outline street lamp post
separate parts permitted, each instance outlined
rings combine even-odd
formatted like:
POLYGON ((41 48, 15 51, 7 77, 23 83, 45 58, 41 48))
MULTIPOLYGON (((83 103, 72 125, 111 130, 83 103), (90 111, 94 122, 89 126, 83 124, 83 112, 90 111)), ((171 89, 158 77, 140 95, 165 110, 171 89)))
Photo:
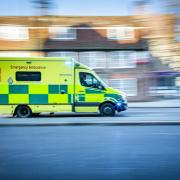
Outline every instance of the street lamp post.
POLYGON ((31 2, 36 6, 34 7, 40 10, 40 14, 43 15, 48 15, 49 14, 49 10, 51 9, 53 4, 53 0, 31 0, 31 2))

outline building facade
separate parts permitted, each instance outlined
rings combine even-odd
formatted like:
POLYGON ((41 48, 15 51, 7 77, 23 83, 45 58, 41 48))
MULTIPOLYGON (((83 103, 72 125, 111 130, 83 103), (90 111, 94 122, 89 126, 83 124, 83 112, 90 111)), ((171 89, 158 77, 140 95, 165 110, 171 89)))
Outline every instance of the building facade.
POLYGON ((146 100, 150 98, 149 94, 151 87, 156 86, 156 78, 152 78, 152 73, 154 70, 154 58, 156 58, 151 50, 153 48, 154 39, 153 35, 155 27, 152 26, 146 18, 144 21, 142 17, 134 17, 130 16, 126 17, 77 17, 45 16, 43 17, 0 17, 0 56, 21 56, 25 57, 32 56, 68 56, 94 69, 105 82, 114 88, 125 91, 127 93, 129 100, 146 100))

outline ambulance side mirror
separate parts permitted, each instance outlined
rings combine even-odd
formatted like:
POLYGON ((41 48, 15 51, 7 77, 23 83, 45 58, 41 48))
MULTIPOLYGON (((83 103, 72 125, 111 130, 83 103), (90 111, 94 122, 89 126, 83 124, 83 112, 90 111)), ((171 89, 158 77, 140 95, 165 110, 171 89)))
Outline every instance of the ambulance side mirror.
POLYGON ((103 90, 105 90, 104 86, 98 81, 98 89, 103 90))

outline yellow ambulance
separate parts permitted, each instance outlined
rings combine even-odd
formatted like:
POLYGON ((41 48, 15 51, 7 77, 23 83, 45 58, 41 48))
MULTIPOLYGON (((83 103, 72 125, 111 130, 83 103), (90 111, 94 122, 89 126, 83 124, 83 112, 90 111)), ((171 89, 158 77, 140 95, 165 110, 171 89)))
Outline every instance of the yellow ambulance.
POLYGON ((72 58, 62 57, 32 57, 18 58, 8 57, 4 58, 0 57, 0 114, 11 114, 21 118, 25 118, 45 112, 53 113, 58 112, 75 112, 79 113, 84 112, 98 112, 103 116, 114 116, 116 111, 120 112, 127 109, 127 102, 125 93, 111 88, 106 85, 96 74, 96 73, 86 66, 74 61, 72 58))

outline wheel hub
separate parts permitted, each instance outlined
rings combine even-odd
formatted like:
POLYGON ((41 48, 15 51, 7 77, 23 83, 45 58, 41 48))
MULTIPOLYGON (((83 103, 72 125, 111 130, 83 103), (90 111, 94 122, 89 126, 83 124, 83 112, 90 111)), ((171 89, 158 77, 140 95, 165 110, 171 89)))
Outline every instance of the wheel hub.
POLYGON ((104 109, 104 113, 107 114, 111 114, 112 113, 112 109, 109 107, 105 107, 104 109))

